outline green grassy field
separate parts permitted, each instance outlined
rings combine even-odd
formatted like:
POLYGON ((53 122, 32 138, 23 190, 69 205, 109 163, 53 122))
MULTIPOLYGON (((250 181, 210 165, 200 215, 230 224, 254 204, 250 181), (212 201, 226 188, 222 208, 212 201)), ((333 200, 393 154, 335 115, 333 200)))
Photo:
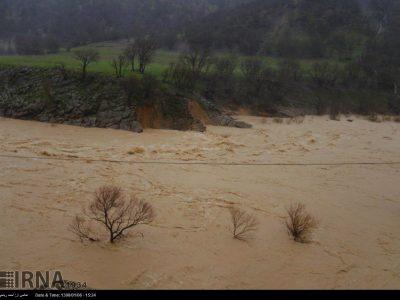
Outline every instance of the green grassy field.
MULTIPOLYGON (((73 69, 78 70, 80 67, 79 61, 73 58, 73 51, 80 48, 75 48, 70 51, 62 50, 56 54, 45 55, 25 56, 12 55, 10 56, 0 56, 0 64, 7 65, 43 67, 54 67, 63 63, 68 69, 73 69)), ((126 45, 125 43, 117 43, 106 42, 89 45, 93 48, 99 51, 100 55, 99 61, 92 64, 88 67, 88 71, 109 74, 113 74, 114 71, 110 63, 112 59, 122 52, 126 45)), ((161 75, 170 63, 177 60, 179 54, 175 52, 163 50, 158 50, 152 62, 148 67, 147 72, 157 76, 161 75)))
MULTIPOLYGON (((70 51, 62 50, 56 54, 47 55, 25 56, 12 55, 10 56, 0 56, 0 64, 7 65, 43 67, 54 67, 63 63, 67 69, 79 70, 80 66, 78 61, 73 57, 73 51, 80 48, 75 48, 70 51)), ((89 66, 88 71, 107 74, 113 74, 114 71, 110 63, 111 60, 123 51, 127 44, 127 42, 102 42, 85 46, 88 47, 95 48, 100 53, 100 57, 99 61, 94 63, 89 66)), ((168 67, 170 63, 177 61, 180 53, 166 50, 158 50, 152 62, 148 67, 146 73, 160 77, 168 67)), ((277 67, 279 63, 279 59, 270 57, 264 57, 266 64, 273 68, 277 67)), ((301 60, 300 63, 303 70, 305 71, 309 69, 311 65, 316 60, 301 60)), ((218 53, 218 55, 224 55, 224 53, 218 53)), ((245 59, 244 55, 241 59, 245 59)))

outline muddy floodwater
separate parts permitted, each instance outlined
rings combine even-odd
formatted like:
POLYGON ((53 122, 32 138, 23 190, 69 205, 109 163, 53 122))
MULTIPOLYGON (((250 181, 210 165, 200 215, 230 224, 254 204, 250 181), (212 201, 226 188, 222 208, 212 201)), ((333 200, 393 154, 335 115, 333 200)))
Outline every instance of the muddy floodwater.
POLYGON ((280 121, 243 115, 242 120, 254 125, 251 130, 209 126, 206 133, 159 130, 146 130, 141 134, 108 129, 85 128, 0 118, 0 270, 60 270, 65 279, 88 283, 90 287, 102 289, 289 289, 343 289, 400 288, 400 164, 340 164, 336 163, 400 162, 400 123, 390 122, 374 123, 359 117, 345 118, 338 122, 325 117, 310 117, 280 121), (152 203, 157 214, 153 224, 136 227, 129 237, 114 245, 105 242, 81 243, 67 228, 76 215, 92 200, 94 190, 105 184, 119 185, 128 193, 152 203), (308 211, 318 219, 319 225, 309 244, 300 244, 290 240, 285 227, 286 207, 297 202, 305 203, 308 211), (253 239, 243 242, 232 239, 229 209, 233 205, 255 215, 259 223, 253 239), (208 164, 142 164, 133 162, 204 162, 208 164))

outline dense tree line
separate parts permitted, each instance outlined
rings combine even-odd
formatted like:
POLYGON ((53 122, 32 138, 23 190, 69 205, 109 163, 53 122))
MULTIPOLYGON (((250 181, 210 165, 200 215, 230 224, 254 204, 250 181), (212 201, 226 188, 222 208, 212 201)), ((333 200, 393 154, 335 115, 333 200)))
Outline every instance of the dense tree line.
POLYGON ((366 41, 371 39, 377 32, 381 33, 387 24, 391 6, 394 0, 255 0, 224 11, 220 11, 213 14, 187 28, 186 35, 192 42, 214 48, 225 49, 236 49, 243 53, 252 54, 260 54, 296 58, 311 58, 330 57, 350 60, 359 54, 366 41))
MULTIPOLYGON (((222 105, 247 106, 255 111, 280 112, 282 107, 306 107, 320 113, 356 112, 366 114, 378 112, 400 114, 400 0, 390 0, 199 0, 150 1, 136 0, 67 0, 0 0, 0 40, 12 43, 19 54, 38 54, 55 52, 60 47, 71 47, 82 44, 126 37, 131 39, 129 46, 110 62, 115 71, 116 77, 122 77, 130 71, 144 74, 139 84, 136 75, 131 75, 126 81, 126 87, 132 95, 138 93, 145 98, 161 91, 166 86, 182 93, 201 95, 222 105), (145 73, 157 47, 171 47, 176 44, 180 44, 181 57, 167 69, 161 81, 145 73), (299 63, 299 58, 324 58, 305 70, 299 63), (280 58, 278 67, 268 65, 263 58, 264 54, 280 58), (214 50, 230 49, 231 55, 213 55, 214 50), (242 53, 250 54, 248 59, 239 58, 242 53)), ((98 54, 90 50, 74 52, 82 67, 82 78, 85 79, 88 66, 97 60, 98 54)))
MULTIPOLYGON (((365 6, 359 6, 359 3, 353 3, 355 12, 362 8, 368 16, 368 22, 364 24, 365 18, 359 20, 365 33, 365 41, 358 47, 358 54, 343 60, 321 60, 313 63, 309 69, 302 68, 297 57, 288 56, 280 59, 278 67, 268 65, 263 57, 257 55, 240 61, 236 55, 211 58, 210 53, 211 45, 205 48, 203 43, 193 42, 189 53, 183 53, 178 63, 172 64, 166 73, 164 80, 178 89, 197 93, 224 105, 246 106, 257 111, 266 111, 270 113, 279 113, 283 107, 296 107, 317 113, 329 113, 336 115, 341 112, 354 112, 363 114, 384 113, 400 114, 400 1, 373 1, 363 2, 365 6), (192 68, 197 65, 202 67, 192 68)), ((313 29, 321 36, 329 36, 329 27, 313 29)), ((304 24, 297 27, 308 26, 311 22, 300 19, 304 24)), ((344 24, 344 20, 339 20, 336 24, 344 24)), ((325 45, 323 49, 330 48, 325 45)), ((313 9, 308 7, 309 12, 313 9)))
POLYGON ((246 2, 246 0, 174 0, 170 1, 160 0, 42 0, 0 0, 0 42, 6 43, 14 40, 21 41, 22 54, 25 54, 24 43, 29 40, 37 41, 33 55, 40 48, 40 52, 48 52, 47 43, 52 43, 56 41, 59 46, 69 48, 94 42, 127 38, 141 34, 157 36, 164 46, 173 46, 178 40, 179 36, 186 24, 203 17, 220 9, 226 8, 238 3, 246 2))
POLYGON ((51 53, 62 47, 69 48, 94 42, 150 35, 157 39, 160 46, 171 48, 186 40, 203 48, 226 49, 235 49, 242 53, 251 54, 260 54, 296 58, 308 58, 331 57, 338 59, 350 60, 358 56, 367 42, 384 32, 389 23, 393 5, 399 1, 393 0, 174 0, 170 1, 160 0, 67 0, 0 0, 0 45, 3 52, 9 52, 11 44, 19 54, 26 54, 32 49, 30 54, 51 53))

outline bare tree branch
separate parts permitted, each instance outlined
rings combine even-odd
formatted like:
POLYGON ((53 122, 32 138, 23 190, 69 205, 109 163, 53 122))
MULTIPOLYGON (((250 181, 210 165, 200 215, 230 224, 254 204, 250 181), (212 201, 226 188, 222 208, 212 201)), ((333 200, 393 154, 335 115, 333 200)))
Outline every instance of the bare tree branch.
POLYGON ((82 242, 85 240, 92 241, 90 242, 95 242, 99 240, 97 237, 93 237, 90 228, 86 227, 84 218, 80 217, 81 216, 76 216, 73 222, 69 225, 69 230, 77 236, 81 241, 82 242))
POLYGON ((128 65, 127 58, 124 54, 121 54, 119 55, 111 61, 111 66, 113 67, 115 74, 117 78, 121 78, 122 77, 127 66, 128 65))
POLYGON ((127 199, 119 187, 111 186, 103 186, 96 191, 94 199, 90 206, 87 215, 91 219, 105 226, 109 234, 109 239, 111 243, 122 237, 126 231, 140 224, 148 224, 152 222, 155 216, 153 207, 148 203, 137 199, 133 196, 127 199))
POLYGON ((157 46, 156 41, 149 37, 143 37, 145 38, 140 38, 136 40, 135 45, 136 43, 136 48, 137 54, 139 61, 139 72, 143 75, 148 64, 152 61, 154 54, 157 49, 157 46))
POLYGON ((257 229, 258 223, 254 216, 247 213, 239 209, 235 208, 231 208, 230 211, 233 228, 232 229, 233 237, 238 240, 245 241, 251 238, 253 233, 257 229))
POLYGON ((305 205, 300 203, 296 203, 298 204, 293 204, 287 209, 288 217, 285 223, 289 234, 296 242, 305 243, 309 242, 309 239, 312 232, 319 225, 316 219, 305 211, 305 205))
POLYGON ((98 51, 88 48, 90 49, 84 49, 75 51, 74 54, 74 58, 80 61, 82 70, 82 79, 86 78, 87 71, 87 67, 93 62, 94 62, 98 61, 99 57, 99 55, 98 51))

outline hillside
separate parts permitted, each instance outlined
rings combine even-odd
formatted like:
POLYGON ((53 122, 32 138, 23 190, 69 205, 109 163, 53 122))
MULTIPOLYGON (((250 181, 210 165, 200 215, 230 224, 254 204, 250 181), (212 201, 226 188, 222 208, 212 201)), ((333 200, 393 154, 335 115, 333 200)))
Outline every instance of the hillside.
POLYGON ((203 99, 188 98, 169 90, 150 77, 121 79, 99 74, 92 74, 83 82, 80 73, 66 70, 61 67, 53 68, 0 67, 0 117, 5 117, 54 123, 60 123, 88 127, 112 128, 140 132, 145 128, 162 128, 166 129, 204 131, 206 124, 219 125, 233 127, 249 127, 245 123, 237 121, 231 117, 223 114, 220 110, 210 103, 203 99))
MULTIPOLYGON (((89 71, 124 77, 128 80, 143 75, 136 74, 128 64, 125 49, 129 39, 104 43, 85 44, 90 40, 119 38, 118 32, 128 37, 135 36, 134 31, 145 27, 141 34, 154 33, 154 37, 158 37, 153 54, 146 58, 148 65, 145 75, 155 76, 157 84, 193 98, 203 97, 223 109, 235 110, 243 107, 257 114, 281 115, 314 114, 330 113, 334 119, 338 113, 381 114, 400 114, 400 69, 399 42, 400 2, 391 0, 383 1, 292 0, 240 1, 142 1, 136 0, 116 1, 108 11, 109 0, 85 2, 72 2, 44 0, 56 10, 34 10, 42 2, 21 1, 15 11, 22 13, 31 4, 30 18, 21 18, 20 14, 7 13, 7 17, 18 31, 7 31, 12 41, 18 40, 18 36, 12 37, 12 33, 27 34, 36 42, 35 34, 41 33, 41 39, 51 36, 50 28, 56 30, 58 41, 66 47, 54 55, 46 50, 35 53, 2 56, 0 63, 9 66, 21 66, 59 68, 76 71, 81 67, 78 60, 74 58, 77 50, 89 47, 98 52, 97 61, 90 65, 89 71), (75 16, 69 20, 64 13, 65 26, 45 27, 62 19, 54 18, 53 14, 60 13, 60 5, 86 15, 83 19, 75 16), (249 55, 260 54, 256 58, 245 55, 232 55, 223 51, 210 51, 206 48, 214 50, 238 50, 249 55), (170 45, 184 45, 175 51, 155 50, 170 45), (71 22, 75 19, 83 23, 79 31, 71 22), (69 48, 74 43, 84 43, 85 47, 69 48), (120 73, 115 60, 121 56, 120 73), (68 40, 68 34, 73 34, 74 41, 68 40), (199 20, 188 27, 189 20, 199 20), (130 26, 129 20, 135 20, 135 26, 130 26), (31 30, 23 30, 29 23, 31 30), (179 19, 178 15, 184 15, 185 19, 179 19), (189 42, 188 46, 178 42, 189 42), (129 15, 124 19, 122 12, 129 15), (85 32, 90 34, 85 38, 85 32)), ((34 48, 34 43, 26 43, 29 49, 34 48)), ((133 91, 136 87, 134 82, 129 84, 133 91)), ((150 85, 148 91, 159 90, 150 85)))
POLYGON ((257 0, 223 11, 219 11, 209 16, 199 24, 195 24, 188 29, 187 34, 188 38, 198 43, 218 48, 233 48, 249 54, 261 53, 279 56, 306 57, 315 57, 332 56, 344 58, 351 58, 360 48, 371 33, 370 26, 369 1, 349 0, 340 1, 336 0, 257 0))
POLYGON ((174 45, 179 34, 187 24, 219 10, 228 8, 240 3, 248 2, 248 0, 154 0, 150 1, 144 0, 99 0, 95 1, 77 0, 60 1, 56 0, 1 0, 0 5, 0 41, 12 43, 15 38, 21 37, 30 37, 37 40, 42 38, 45 43, 55 44, 65 47, 71 47, 79 45, 108 40, 112 40, 135 36, 139 34, 152 34, 158 37, 162 45, 174 45))
POLYGON ((348 60, 359 56, 367 42, 377 33, 381 33, 388 24, 389 16, 397 2, 393 0, 223 0, 155 0, 151 1, 139 0, 100 0, 96 1, 74 0, 67 1, 51 0, 1 0, 0 5, 0 54, 15 53, 15 43, 28 43, 33 49, 39 42, 47 53, 56 52, 60 47, 69 49, 78 46, 98 42, 115 40, 143 35, 151 35, 157 40, 160 47, 174 48, 182 42, 188 41, 204 47, 210 47, 220 49, 235 49, 246 54, 259 54, 299 58, 316 58, 325 57, 348 60))

